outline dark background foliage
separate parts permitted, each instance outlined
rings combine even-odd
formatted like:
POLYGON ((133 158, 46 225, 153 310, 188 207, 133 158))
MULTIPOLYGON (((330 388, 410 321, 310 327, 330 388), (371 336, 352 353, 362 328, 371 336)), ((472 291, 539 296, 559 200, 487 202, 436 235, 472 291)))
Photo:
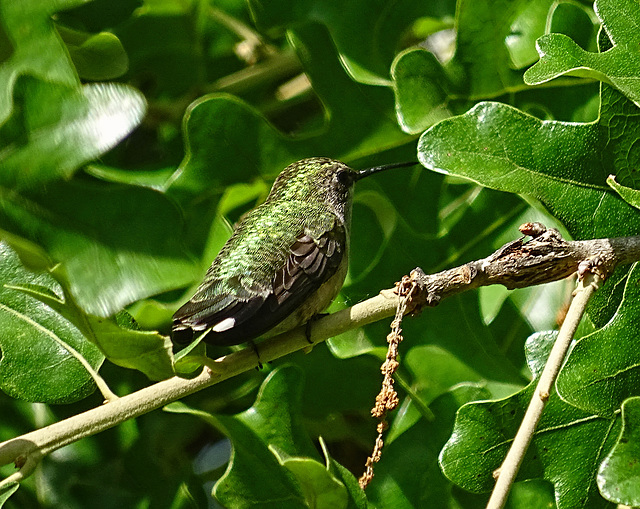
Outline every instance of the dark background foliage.
MULTIPOLYGON (((429 273, 485 256, 517 235, 520 222, 539 220, 576 239, 638 233, 639 102, 638 9, 633 1, 526 1, 329 1, 83 0, 0 0, 0 389, 0 439, 5 440, 102 404, 82 357, 121 396, 174 374, 174 357, 166 335, 172 314, 190 293, 229 234, 231 224, 265 197, 274 176, 287 164, 307 156, 333 156, 357 168, 419 158, 424 167, 383 173, 356 186, 350 275, 332 310, 348 306, 387 288, 417 265, 429 273)), ((511 292, 495 287, 452 298, 405 323, 397 385, 401 397, 373 483, 363 495, 356 483, 375 437, 375 422, 368 416, 380 382, 388 323, 377 323, 229 381, 51 454, 21 487, 0 494, 6 507, 320 507, 484 507, 497 468, 514 434, 573 285, 566 282, 511 292)), ((508 504, 513 508, 585 508, 640 504, 638 328, 637 269, 622 268, 599 291, 558 382, 508 504)), ((211 348, 211 357, 228 350, 211 348)))

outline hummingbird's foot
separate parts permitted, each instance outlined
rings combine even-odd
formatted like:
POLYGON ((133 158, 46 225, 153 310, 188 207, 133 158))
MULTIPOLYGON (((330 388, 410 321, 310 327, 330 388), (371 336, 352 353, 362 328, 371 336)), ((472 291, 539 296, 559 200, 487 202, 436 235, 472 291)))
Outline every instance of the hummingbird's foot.
POLYGON ((259 372, 263 367, 263 365, 261 361, 258 348, 256 344, 253 340, 250 340, 249 343, 254 351, 256 355, 257 359, 257 364, 256 368, 259 372))
POLYGON ((305 327, 305 337, 308 343, 312 345, 314 344, 311 337, 311 330, 313 322, 314 322, 323 317, 329 315, 329 313, 319 313, 314 315, 306 322, 305 327))
POLYGON ((307 341, 309 344, 313 344, 313 342, 311 338, 311 327, 315 317, 312 317, 305 325, 305 337, 307 341))

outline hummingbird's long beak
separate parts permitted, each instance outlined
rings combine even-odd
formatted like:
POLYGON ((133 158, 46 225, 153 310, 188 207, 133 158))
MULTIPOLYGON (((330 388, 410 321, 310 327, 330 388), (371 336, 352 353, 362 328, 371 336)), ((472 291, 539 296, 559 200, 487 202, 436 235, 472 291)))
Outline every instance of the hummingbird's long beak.
POLYGON ((375 173, 391 169, 413 166, 420 163, 416 161, 411 161, 409 162, 395 163, 368 168, 361 170, 356 171, 356 175, 354 177, 354 181, 357 181, 375 173))

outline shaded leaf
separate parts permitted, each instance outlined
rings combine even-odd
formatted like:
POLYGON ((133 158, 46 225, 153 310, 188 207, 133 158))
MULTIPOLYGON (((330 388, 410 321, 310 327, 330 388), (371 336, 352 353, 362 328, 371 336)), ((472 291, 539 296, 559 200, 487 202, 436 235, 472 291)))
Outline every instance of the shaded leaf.
POLYGON ((179 238, 173 233, 182 231, 182 224, 175 206, 160 193, 147 189, 116 185, 103 186, 88 182, 53 183, 44 190, 25 192, 21 195, 0 190, 0 229, 41 245, 54 260, 63 263, 56 267, 55 275, 65 281, 78 305, 87 313, 104 317, 116 313, 124 306, 136 300, 183 285, 192 279, 196 268, 185 252, 179 238))
POLYGON ((299 406, 303 387, 300 369, 290 366, 282 366, 271 373, 263 384, 255 404, 248 410, 234 416, 214 415, 190 409, 181 404, 172 404, 167 409, 174 412, 185 412, 197 415, 229 436, 233 444, 233 452, 226 472, 215 485, 214 495, 224 506, 239 507, 253 507, 257 504, 267 506, 277 503, 277 507, 306 507, 310 506, 331 507, 329 501, 347 501, 345 486, 318 461, 318 455, 302 425, 299 406), (331 487, 329 492, 324 488, 331 487))
POLYGON ((62 299, 61 288, 50 275, 32 273, 24 269, 15 252, 3 241, 0 245, 0 283, 0 347, 2 351, 0 362, 0 386, 4 392, 13 397, 30 401, 57 403, 66 403, 84 398, 95 389, 92 378, 76 356, 83 356, 95 370, 102 364, 104 358, 98 349, 86 339, 76 327, 60 314, 34 297, 13 287, 20 285, 30 285, 42 289, 41 293, 48 294, 50 299, 62 299))
MULTIPOLYGON (((455 488, 443 475, 438 466, 438 452, 451 433, 455 413, 459 406, 469 401, 489 397, 489 391, 476 384, 461 384, 439 396, 429 405, 435 417, 430 422, 423 418, 399 437, 386 439, 381 459, 375 466, 375 476, 366 491, 371 501, 381 507, 413 508, 418 507, 450 508, 467 507, 483 507, 486 502, 483 497, 467 495, 467 504, 460 503, 455 488)), ((394 420, 401 418, 401 411, 394 420)))
POLYGON ((407 133, 420 133, 437 122, 450 116, 450 89, 453 88, 442 66, 433 54, 423 49, 410 49, 398 55, 394 61, 391 71, 394 82, 394 88, 397 114, 399 123, 407 133))
POLYGON ((453 2, 436 2, 429 4, 417 2, 402 2, 394 4, 392 9, 382 0, 367 1, 363 0, 352 1, 345 5, 323 0, 291 1, 282 1, 275 4, 258 0, 251 0, 249 3, 258 27, 262 30, 273 34, 290 28, 299 34, 305 30, 301 25, 311 22, 321 23, 326 26, 348 72, 360 82, 381 85, 389 85, 388 69, 404 34, 414 20, 420 17, 435 13, 442 14, 449 12, 453 14, 453 2))
POLYGON ((346 487, 349 494, 348 506, 349 508, 366 509, 369 507, 367 497, 361 488, 358 481, 354 475, 344 467, 334 460, 330 460, 332 469, 336 476, 340 478, 346 487))
MULTIPOLYGON (((593 51, 597 51, 597 33, 601 25, 594 20, 595 16, 592 7, 569 1, 556 3, 549 21, 547 32, 564 34, 568 36, 572 39, 582 48, 586 50, 593 51)), ((536 51, 536 60, 538 59, 538 55, 536 51)))
POLYGON ((71 58, 80 77, 86 80, 107 80, 116 78, 124 74, 128 68, 128 57, 120 41, 114 34, 107 32, 92 34, 72 30, 59 26, 58 30, 67 46, 71 58))
POLYGON ((10 114, 13 107, 12 98, 14 83, 20 74, 31 74, 45 80, 71 86, 77 86, 79 81, 65 47, 54 28, 51 16, 54 12, 86 3, 87 0, 58 0, 44 2, 40 0, 25 0, 20 2, 1 2, 0 7, 0 17, 2 24, 0 30, 3 34, 4 43, 11 48, 2 50, 6 57, 0 60, 0 123, 1 125, 10 114))
POLYGON ((534 44, 536 39, 544 33, 550 9, 554 6, 554 2, 530 2, 527 4, 518 5, 518 10, 511 20, 510 30, 510 34, 505 37, 504 41, 509 53, 511 65, 514 69, 521 69, 535 62, 537 58, 534 44))
POLYGON ((296 478, 307 501, 313 501, 313 506, 320 508, 346 508, 348 505, 348 493, 345 487, 340 480, 333 475, 324 465, 313 459, 301 457, 294 457, 282 456, 275 450, 275 454, 279 457, 281 464, 289 470, 296 478))
MULTIPOLYGON (((463 91, 472 99, 491 97, 509 91, 519 90, 523 87, 521 72, 513 69, 514 53, 522 53, 530 40, 543 33, 546 13, 554 2, 547 0, 534 4, 525 0, 502 0, 489 3, 465 1, 458 5, 456 15, 457 32, 456 51, 450 65, 458 78, 463 91)), ((531 57, 518 56, 515 60, 519 65, 531 57)))

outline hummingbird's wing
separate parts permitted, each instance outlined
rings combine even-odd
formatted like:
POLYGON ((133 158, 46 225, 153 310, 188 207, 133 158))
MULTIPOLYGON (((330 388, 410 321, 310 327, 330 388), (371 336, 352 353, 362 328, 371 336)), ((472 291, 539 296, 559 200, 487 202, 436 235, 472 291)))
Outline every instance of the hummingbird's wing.
POLYGON ((274 276, 272 287, 275 300, 270 305, 279 307, 294 299, 298 304, 337 271, 343 254, 341 248, 344 244, 345 238, 344 227, 327 232, 316 240, 311 235, 305 234, 298 236, 295 242, 290 248, 286 262, 283 266, 274 276))
POLYGON ((336 224, 332 229, 315 238, 310 233, 300 233, 290 247, 283 265, 275 273, 270 285, 262 290, 245 288, 241 285, 230 287, 210 281, 209 291, 200 295, 198 293, 175 313, 173 319, 173 337, 176 342, 183 343, 191 340, 195 332, 211 330, 204 339, 207 343, 227 346, 242 343, 264 334, 284 320, 309 298, 325 282, 336 273, 344 255, 343 248, 346 244, 346 233, 343 226, 336 224), (221 287, 227 288, 220 292, 221 287))

